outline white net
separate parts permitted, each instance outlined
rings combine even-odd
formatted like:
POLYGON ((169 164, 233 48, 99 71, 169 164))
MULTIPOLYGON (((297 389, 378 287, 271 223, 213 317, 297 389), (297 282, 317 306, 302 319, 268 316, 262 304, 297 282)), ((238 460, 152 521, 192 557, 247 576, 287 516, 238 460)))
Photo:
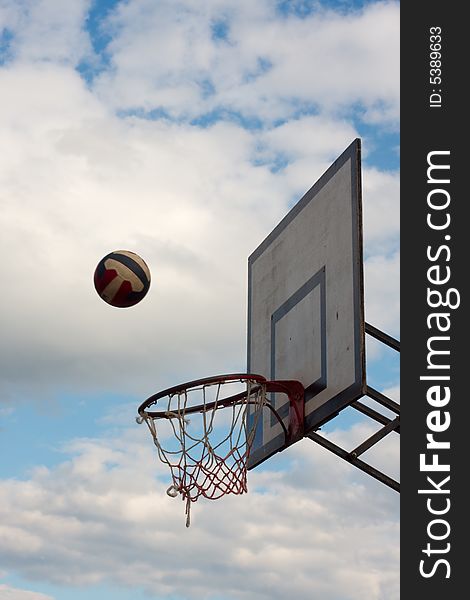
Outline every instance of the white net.
POLYGON ((229 493, 241 494, 247 491, 247 461, 259 418, 266 403, 266 385, 257 379, 235 378, 214 380, 188 387, 158 398, 159 408, 158 416, 152 416, 146 412, 140 414, 139 422, 145 420, 152 435, 160 460, 168 465, 171 471, 172 484, 166 492, 174 498, 180 494, 186 503, 186 527, 190 524, 190 505, 201 496, 211 499, 217 499, 229 493), (247 409, 249 403, 252 407, 249 415, 247 409))

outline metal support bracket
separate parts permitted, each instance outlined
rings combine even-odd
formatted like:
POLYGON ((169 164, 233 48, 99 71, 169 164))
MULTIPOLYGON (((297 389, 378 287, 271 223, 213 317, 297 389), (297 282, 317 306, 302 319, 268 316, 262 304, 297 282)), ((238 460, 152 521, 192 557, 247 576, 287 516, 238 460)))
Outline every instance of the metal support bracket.
MULTIPOLYGON (((312 432, 307 435, 310 439, 379 481, 398 492, 400 491, 400 483, 358 458, 362 454, 373 446, 391 432, 400 433, 400 405, 374 388, 366 386, 366 395, 379 404, 397 415, 393 420, 389 418, 358 400, 354 401, 350 406, 384 426, 350 452, 340 447, 316 432, 312 432)), ((365 322, 365 332, 399 352, 401 342, 365 322)))

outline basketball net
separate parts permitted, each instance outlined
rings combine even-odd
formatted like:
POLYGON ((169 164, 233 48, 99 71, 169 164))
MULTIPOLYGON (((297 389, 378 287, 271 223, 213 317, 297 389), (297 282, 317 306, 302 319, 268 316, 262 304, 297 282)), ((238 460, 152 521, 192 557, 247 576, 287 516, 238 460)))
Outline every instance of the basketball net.
POLYGON ((266 384, 262 381, 246 376, 242 379, 234 378, 213 379, 207 383, 195 382, 179 389, 172 388, 167 395, 160 394, 158 399, 161 410, 157 413, 139 412, 138 423, 146 422, 154 441, 160 460, 169 466, 173 482, 166 493, 173 498, 180 495, 185 502, 186 527, 190 526, 190 505, 201 497, 215 500, 227 494, 241 494, 247 491, 247 461, 259 418, 266 403, 266 384), (227 397, 227 390, 241 384, 245 386, 244 391, 227 397), (172 435, 165 435, 161 429, 165 423, 172 435))

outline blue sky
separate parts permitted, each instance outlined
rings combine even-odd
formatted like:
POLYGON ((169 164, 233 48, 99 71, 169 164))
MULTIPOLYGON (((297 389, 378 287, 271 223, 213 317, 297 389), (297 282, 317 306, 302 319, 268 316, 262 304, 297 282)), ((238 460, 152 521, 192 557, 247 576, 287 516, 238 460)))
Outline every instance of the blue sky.
MULTIPOLYGON (((246 261, 251 252, 354 138, 362 138, 366 320, 399 339, 399 5, 395 2, 240 1, 70 0, 65 13, 61 0, 0 0, 0 245, 9 260, 2 263, 0 397, 0 597, 7 600, 156 599, 266 600, 286 597, 285 582, 296 574, 293 593, 299 598, 398 600, 398 495, 304 440, 249 473, 249 494, 195 506, 191 529, 185 529, 182 504, 165 496, 165 469, 157 463, 148 433, 135 424, 135 410, 144 397, 173 384, 214 373, 244 371, 246 363, 246 261), (143 255, 152 272, 152 288, 143 303, 126 312, 112 309, 98 298, 91 283, 95 264, 108 252, 123 247, 143 255)), ((367 353, 369 383, 399 401, 399 356, 369 339, 367 353)), ((326 434, 345 447, 354 447, 377 428, 350 409, 325 427, 326 434)), ((366 456, 391 476, 398 477, 398 436, 389 436, 366 456)))

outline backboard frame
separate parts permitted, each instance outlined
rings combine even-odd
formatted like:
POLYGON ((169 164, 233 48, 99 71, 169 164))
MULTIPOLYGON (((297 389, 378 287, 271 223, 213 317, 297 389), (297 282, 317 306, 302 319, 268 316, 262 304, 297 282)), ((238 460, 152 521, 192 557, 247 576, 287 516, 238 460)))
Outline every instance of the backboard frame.
MULTIPOLYGON (((305 424, 305 435, 316 430, 333 418, 347 406, 364 395, 366 391, 364 297, 363 266, 362 191, 361 174, 361 142, 357 138, 350 145, 296 204, 250 256, 248 260, 248 324, 247 347, 247 371, 259 373, 271 381, 277 378, 275 353, 277 330, 282 321, 293 309, 298 310, 305 298, 312 294, 316 294, 316 301, 321 307, 319 311, 320 317, 317 328, 320 332, 320 340, 317 344, 322 354, 321 370, 315 380, 306 385, 305 399, 306 404, 327 387, 328 381, 327 355, 328 349, 327 294, 327 266, 322 265, 297 289, 290 293, 280 305, 275 307, 271 315, 271 358, 268 372, 261 372, 252 362, 252 325, 253 273, 256 262, 271 248, 302 213, 309 206, 315 208, 312 203, 323 194, 329 183, 333 185, 335 177, 343 176, 346 172, 340 170, 350 168, 350 195, 351 219, 351 257, 353 320, 351 335, 354 341, 354 380, 348 385, 319 406, 310 411, 306 411, 305 424)), ((280 433, 271 439, 264 439, 264 433, 258 430, 248 464, 250 470, 277 452, 285 448, 284 436, 280 433)), ((283 418, 288 416, 288 406, 281 406, 277 409, 283 418)), ((282 373, 280 378, 286 378, 286 374, 282 373)))

